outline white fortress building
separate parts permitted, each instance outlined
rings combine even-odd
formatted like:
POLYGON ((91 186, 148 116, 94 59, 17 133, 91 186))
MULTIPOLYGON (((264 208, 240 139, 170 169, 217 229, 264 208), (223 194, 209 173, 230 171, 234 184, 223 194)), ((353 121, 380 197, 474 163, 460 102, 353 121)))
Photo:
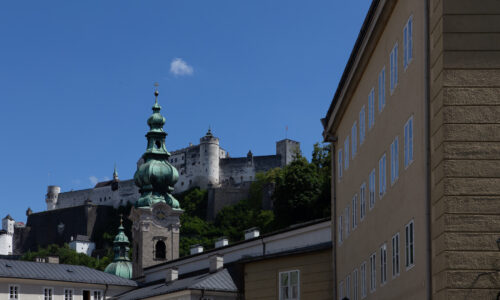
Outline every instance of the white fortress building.
POLYGON ((0 255, 12 255, 13 253, 13 244, 14 228, 15 222, 13 218, 9 215, 6 216, 6 217, 2 219, 2 230, 0 230, 0 255))
MULTIPOLYGON (((284 166, 290 163, 300 151, 300 142, 287 139, 276 142, 276 155, 254 156, 250 150, 246 157, 232 158, 227 151, 220 147, 219 138, 214 136, 209 128, 205 136, 201 137, 199 145, 194 145, 171 152, 170 163, 176 167, 179 173, 179 179, 176 183, 174 193, 180 193, 194 187, 211 190, 209 204, 214 214, 223 206, 235 203, 245 197, 249 187, 249 183, 255 180, 255 175, 260 172, 265 172, 271 169, 284 166)), ((132 179, 120 181, 115 167, 112 180, 97 183, 94 188, 74 191, 62 192, 60 186, 49 186, 46 198, 47 210, 52 210, 77 206, 92 202, 93 204, 117 207, 125 205, 129 202, 133 204, 139 197, 139 190, 132 179)), ((137 164, 142 164, 142 158, 137 164)))

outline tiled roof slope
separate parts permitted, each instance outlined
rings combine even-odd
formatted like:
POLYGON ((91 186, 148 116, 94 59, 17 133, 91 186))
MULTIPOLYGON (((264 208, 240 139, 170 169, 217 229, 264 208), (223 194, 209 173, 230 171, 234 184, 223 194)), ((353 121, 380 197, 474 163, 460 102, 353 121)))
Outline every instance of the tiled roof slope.
POLYGON ((108 285, 129 286, 134 287, 138 285, 135 281, 126 279, 84 266, 60 264, 44 263, 14 260, 0 259, 0 278, 16 278, 61 281, 84 283, 108 285))
POLYGON ((116 299, 125 300, 129 300, 142 299, 183 290, 202 290, 228 292, 238 292, 237 287, 227 269, 224 269, 214 273, 206 273, 199 275, 177 280, 169 283, 160 283, 147 286, 130 291, 116 297, 116 299))

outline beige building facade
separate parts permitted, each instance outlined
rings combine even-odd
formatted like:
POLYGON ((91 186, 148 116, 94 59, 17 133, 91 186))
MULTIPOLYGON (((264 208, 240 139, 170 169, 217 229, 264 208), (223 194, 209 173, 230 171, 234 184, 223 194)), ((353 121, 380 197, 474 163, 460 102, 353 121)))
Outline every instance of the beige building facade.
POLYGON ((500 2, 454 0, 413 1, 409 0, 392 1, 374 0, 372 4, 323 124, 325 140, 330 141, 334 150, 332 196, 333 279, 335 283, 336 299, 493 299, 500 290, 500 278, 495 270, 500 269, 500 253, 495 241, 500 237, 500 150, 500 26, 500 2))
POLYGON ((333 285, 331 268, 332 264, 332 257, 331 246, 327 249, 278 257, 273 257, 247 263, 244 266, 244 271, 245 299, 315 299, 319 300, 324 299, 331 299, 333 285))

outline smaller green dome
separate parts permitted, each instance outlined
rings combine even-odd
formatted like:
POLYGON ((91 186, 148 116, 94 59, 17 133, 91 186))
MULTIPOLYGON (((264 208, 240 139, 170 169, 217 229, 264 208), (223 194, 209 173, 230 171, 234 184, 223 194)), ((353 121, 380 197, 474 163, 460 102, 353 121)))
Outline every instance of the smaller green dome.
POLYGON ((132 264, 128 257, 129 247, 129 240, 124 232, 123 221, 121 218, 120 225, 118 229, 118 234, 115 236, 113 244, 114 256, 113 262, 106 266, 104 271, 111 274, 119 276, 123 278, 130 279, 132 278, 132 264))
POLYGON ((115 236, 114 241, 114 243, 126 243, 127 245, 129 244, 129 240, 127 236, 126 236, 124 232, 124 228, 121 224, 119 228, 119 233, 115 236))
POLYGON ((129 261, 118 261, 110 264, 105 268, 104 272, 115 275, 127 279, 131 279, 132 277, 132 263, 129 261))

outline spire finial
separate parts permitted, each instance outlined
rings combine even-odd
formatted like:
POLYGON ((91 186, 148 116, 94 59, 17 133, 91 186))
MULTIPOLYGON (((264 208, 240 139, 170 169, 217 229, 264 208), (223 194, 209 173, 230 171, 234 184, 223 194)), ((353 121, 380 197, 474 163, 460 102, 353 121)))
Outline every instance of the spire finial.
POLYGON ((123 213, 121 213, 120 216, 120 226, 123 226, 123 213))
POLYGON ((118 179, 118 175, 117 170, 116 161, 114 164, 113 179, 116 179, 114 180, 118 179))
POLYGON ((158 103, 157 98, 159 94, 158 90, 158 86, 159 86, 158 82, 156 82, 154 83, 155 89, 155 93, 154 91, 155 99, 155 103, 158 103))

